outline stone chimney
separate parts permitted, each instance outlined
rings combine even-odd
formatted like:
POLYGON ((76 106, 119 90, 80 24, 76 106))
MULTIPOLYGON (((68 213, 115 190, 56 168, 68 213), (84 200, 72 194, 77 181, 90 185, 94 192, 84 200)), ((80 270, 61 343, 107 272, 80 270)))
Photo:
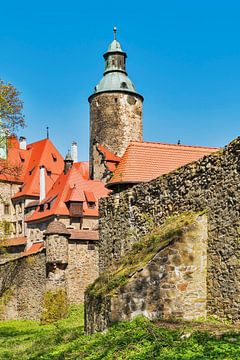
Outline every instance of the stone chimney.
POLYGON ((78 155, 77 142, 73 141, 71 147, 71 156, 74 163, 78 161, 78 155))
POLYGON ((45 197, 46 196, 45 187, 45 168, 44 166, 40 166, 40 197, 39 201, 41 202, 45 197))
POLYGON ((26 150, 26 145, 27 147, 26 141, 26 137, 21 136, 19 139, 20 150, 21 149, 26 150))

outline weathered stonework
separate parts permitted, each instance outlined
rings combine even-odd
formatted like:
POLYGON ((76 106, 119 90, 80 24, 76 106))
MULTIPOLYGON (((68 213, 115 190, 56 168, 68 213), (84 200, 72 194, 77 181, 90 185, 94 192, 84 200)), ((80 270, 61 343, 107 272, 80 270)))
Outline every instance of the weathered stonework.
MULTIPOLYGON (((207 314, 236 321, 240 319, 240 243, 239 238, 240 216, 240 137, 229 144, 226 148, 193 163, 182 167, 171 173, 160 177, 148 183, 138 184, 131 189, 118 194, 114 194, 101 201, 100 208, 100 272, 106 271, 112 264, 127 253, 143 234, 147 233, 152 225, 159 226, 170 216, 174 214, 180 214, 186 211, 196 212, 206 210, 208 219, 207 283, 207 314)), ((87 304, 86 312, 91 309, 91 304, 87 304)), ((97 315, 97 308, 93 317, 97 315)), ((108 310, 105 316, 109 317, 108 310)), ((95 325, 89 323, 90 327, 95 325)))
POLYGON ((118 156, 122 156, 130 141, 142 141, 142 98, 136 94, 130 94, 122 92, 107 92, 94 95, 90 101, 90 171, 92 178, 97 178, 98 171, 99 163, 98 153, 94 153, 94 145, 96 142, 104 146, 113 153, 118 156))
POLYGON ((42 308, 42 303, 45 291, 46 278, 45 271, 45 255, 43 251, 35 254, 8 261, 4 263, 0 264, 0 319, 40 319, 42 308))
MULTIPOLYGON (((9 229, 9 233, 6 235, 13 236, 21 236, 25 235, 24 220, 24 202, 19 202, 13 206, 11 199, 17 191, 19 191, 20 184, 6 181, 0 181, 0 217, 1 221, 5 221, 11 223, 11 225, 9 229), (8 213, 6 213, 5 208, 6 204, 8 207, 8 213)), ((0 236, 4 234, 0 234, 0 236)))
POLYGON ((169 240, 169 243, 161 248, 161 243, 159 240, 159 246, 160 250, 140 269, 134 271, 128 275, 128 280, 126 285, 119 286, 115 291, 110 294, 106 294, 101 297, 101 301, 97 304, 99 298, 96 294, 92 295, 94 288, 86 293, 86 322, 85 329, 87 333, 103 330, 112 323, 118 321, 131 319, 137 315, 143 315, 151 319, 158 317, 168 318, 179 317, 190 320, 199 317, 206 317, 206 307, 207 289, 206 282, 207 260, 207 219, 206 215, 198 216, 197 214, 194 222, 183 229, 182 234, 169 240))
POLYGON ((86 241, 77 241, 69 240, 69 257, 67 278, 68 286, 68 290, 67 288, 69 302, 72 304, 83 303, 84 299, 84 293, 87 287, 94 282, 99 275, 98 256, 98 244, 91 244, 86 241))

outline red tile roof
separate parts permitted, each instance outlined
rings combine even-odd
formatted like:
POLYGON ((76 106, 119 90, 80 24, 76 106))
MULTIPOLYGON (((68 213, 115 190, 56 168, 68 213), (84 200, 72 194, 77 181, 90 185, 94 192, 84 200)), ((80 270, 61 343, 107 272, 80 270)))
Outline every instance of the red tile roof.
POLYGON ((58 177, 61 173, 63 169, 64 165, 63 159, 61 155, 49 139, 45 139, 28 145, 26 150, 22 150, 26 153, 23 154, 28 154, 28 164, 24 170, 23 179, 23 185, 21 190, 14 195, 13 199, 26 195, 30 196, 34 196, 38 197, 40 190, 40 174, 39 167, 44 165, 47 171, 45 179, 46 183, 46 192, 48 192, 58 177))
POLYGON ((71 235, 69 239, 72 240, 90 240, 95 241, 99 240, 99 235, 98 231, 90 230, 82 230, 68 229, 71 235))
POLYGON ((8 247, 13 246, 26 245, 27 243, 27 237, 17 237, 13 238, 5 239, 1 242, 3 246, 7 246, 8 247))
POLYGON ((114 154, 105 147, 103 145, 99 144, 98 143, 97 147, 100 152, 104 155, 104 159, 107 167, 108 167, 109 171, 114 172, 121 159, 121 158, 114 154))
MULTIPOLYGON (((81 166, 79 166, 79 163, 74 163, 72 167, 66 174, 62 173, 58 178, 52 187, 47 194, 46 199, 50 198, 54 199, 49 209, 45 208, 44 211, 39 211, 40 207, 37 208, 33 214, 26 218, 26 222, 36 221, 50 216, 57 215, 65 215, 69 216, 69 210, 66 203, 71 199, 75 199, 72 201, 83 201, 83 216, 89 216, 98 217, 98 201, 99 199, 108 195, 109 191, 100 180, 89 180, 85 179, 82 175, 81 166), (85 197, 84 192, 88 191, 93 193, 96 200, 96 205, 94 208, 90 208, 85 197), (72 193, 74 188, 74 193, 72 193)), ((45 198, 42 203, 46 202, 45 198)))
POLYGON ((149 181, 159 176, 170 172, 186 164, 197 160, 202 157, 218 150, 218 148, 214 148, 199 146, 193 146, 148 142, 131 142, 127 148, 113 176, 107 185, 109 187, 114 184, 125 183, 136 183, 149 181))
POLYGON ((29 161, 30 157, 30 152, 26 151, 27 150, 20 149, 19 141, 14 135, 8 138, 7 144, 8 150, 7 160, 0 159, 0 167, 1 171, 0 176, 0 180, 5 181, 9 181, 18 183, 22 183, 24 179, 24 175, 28 166, 29 161))
POLYGON ((36 242, 38 243, 33 243, 27 250, 21 253, 21 255, 30 255, 35 253, 42 249, 43 249, 44 245, 44 242, 36 242))

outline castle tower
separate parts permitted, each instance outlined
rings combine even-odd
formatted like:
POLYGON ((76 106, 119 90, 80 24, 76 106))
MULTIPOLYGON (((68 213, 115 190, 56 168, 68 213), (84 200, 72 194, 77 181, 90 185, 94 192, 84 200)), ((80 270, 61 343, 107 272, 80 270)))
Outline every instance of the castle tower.
POLYGON ((102 79, 95 88, 94 93, 89 97, 90 111, 90 178, 97 178, 96 169, 99 161, 95 157, 94 144, 100 144, 104 146, 109 150, 118 156, 122 156, 130 141, 142 141, 142 107, 143 97, 137 93, 133 83, 128 77, 126 70, 126 62, 127 54, 122 50, 121 46, 116 37, 116 28, 114 28, 114 39, 108 47, 108 51, 103 55, 105 60, 105 68, 104 75, 102 79))

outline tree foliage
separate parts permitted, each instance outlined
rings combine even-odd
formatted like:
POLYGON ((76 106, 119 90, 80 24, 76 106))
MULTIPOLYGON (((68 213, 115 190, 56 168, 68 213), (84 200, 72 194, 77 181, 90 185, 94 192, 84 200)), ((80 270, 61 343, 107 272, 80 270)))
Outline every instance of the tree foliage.
POLYGON ((20 93, 12 84, 8 83, 4 83, 4 81, 0 79, 0 128, 2 132, 8 131, 8 133, 12 133, 20 127, 25 126, 25 121, 24 116, 22 111, 23 109, 23 101, 19 98, 20 93))

